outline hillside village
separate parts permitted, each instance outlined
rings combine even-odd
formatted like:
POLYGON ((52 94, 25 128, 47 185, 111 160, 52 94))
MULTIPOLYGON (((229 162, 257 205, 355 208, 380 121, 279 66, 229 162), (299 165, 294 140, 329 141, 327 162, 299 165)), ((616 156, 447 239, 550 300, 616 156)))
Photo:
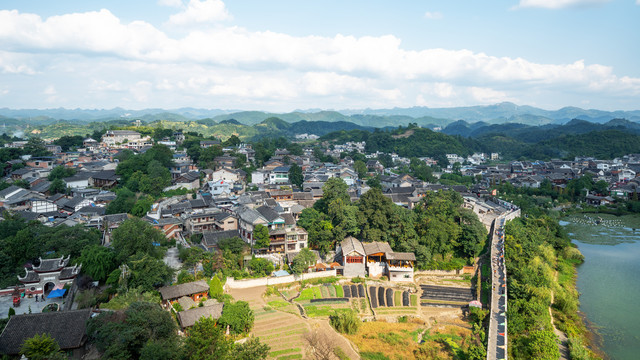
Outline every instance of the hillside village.
MULTIPOLYGON (((49 228, 81 226, 99 232, 101 247, 112 247, 117 229, 136 217, 162 234, 163 240, 154 240, 153 246, 167 246, 164 262, 181 273, 158 286, 163 308, 175 312, 179 329, 185 334, 202 318, 220 318, 232 306, 212 298, 209 280, 197 278, 212 258, 201 254, 197 261, 189 260, 189 252, 228 254, 229 245, 239 238, 247 249, 234 255, 240 269, 226 275, 225 293, 241 299, 237 292, 254 284, 273 286, 301 279, 319 279, 328 276, 347 280, 318 290, 316 295, 305 294, 302 286, 297 300, 289 299, 286 290, 280 289, 287 302, 281 303, 272 298, 268 304, 292 308, 293 313, 314 317, 313 299, 345 301, 364 319, 386 317, 396 314, 376 307, 404 306, 411 316, 420 316, 417 296, 427 288, 415 278, 425 270, 422 254, 394 250, 385 240, 359 239, 349 235, 330 241, 328 247, 310 239, 310 231, 322 231, 299 222, 305 210, 326 199, 325 190, 343 185, 351 203, 355 203, 374 188, 394 204, 412 211, 431 193, 451 191, 463 199, 462 207, 472 210, 489 230, 494 218, 516 207, 500 200, 496 188, 542 189, 547 188, 562 194, 573 181, 589 175, 598 186, 584 194, 585 205, 605 206, 637 198, 637 175, 640 170, 640 154, 632 154, 612 160, 577 158, 572 161, 515 161, 500 163, 499 154, 476 153, 466 157, 446 153, 447 165, 428 157, 419 158, 420 165, 431 168, 428 182, 406 172, 415 161, 395 154, 365 153, 365 142, 349 142, 342 144, 295 143, 296 149, 276 148, 266 161, 258 159, 252 144, 237 141, 233 144, 215 139, 197 141, 197 153, 184 149, 185 134, 178 130, 158 141, 133 130, 107 130, 100 139, 85 138, 80 146, 64 152, 59 144, 32 141, 8 141, 4 148, 15 149, 37 146, 42 157, 24 154, 6 162, 0 201, 3 216, 37 222, 49 228), (167 156, 167 163, 152 160, 147 170, 126 173, 127 164, 145 153, 167 156), (385 282, 366 288, 348 279, 379 279, 385 282), (157 162, 163 176, 153 177, 152 162, 157 162), (195 153, 201 158, 206 153, 215 155, 205 162, 191 158, 195 153), (122 187, 137 186, 126 199, 122 187), (128 211, 119 211, 121 204, 129 200, 128 211), (255 272, 258 262, 264 270, 255 272)), ((54 259, 40 259, 38 264, 25 265, 26 275, 16 274, 21 286, 7 288, 0 293, 39 298, 63 288, 75 294, 82 265, 69 263, 69 256, 54 259)), ((438 306, 443 299, 453 299, 456 307, 480 300, 479 292, 469 289, 460 294, 446 294, 420 300, 421 305, 438 306)), ((456 277, 480 274, 472 251, 469 264, 458 264, 453 273, 456 277)), ((16 354, 16 346, 6 343, 12 331, 23 332, 10 322, 0 337, 0 350, 16 354)), ((69 321, 80 324, 91 315, 75 306, 68 309, 69 321)), ((75 353, 86 340, 81 333, 67 349, 75 353)), ((252 311, 258 315, 263 311, 252 302, 252 311)), ((306 134, 298 140, 317 140, 306 134)))

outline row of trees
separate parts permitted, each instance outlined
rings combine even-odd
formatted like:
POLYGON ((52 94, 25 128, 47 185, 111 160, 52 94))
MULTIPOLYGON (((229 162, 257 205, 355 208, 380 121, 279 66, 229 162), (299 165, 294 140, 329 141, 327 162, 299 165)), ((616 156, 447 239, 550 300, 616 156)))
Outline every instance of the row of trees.
POLYGON ((560 355, 550 316, 549 309, 552 305, 552 292, 556 292, 553 306, 558 308, 567 317, 581 322, 577 315, 577 293, 570 297, 565 289, 558 284, 555 273, 562 263, 574 263, 582 261, 582 256, 572 245, 557 220, 545 215, 520 218, 510 221, 506 226, 505 249, 506 268, 509 275, 508 289, 509 301, 508 315, 509 323, 508 331, 510 339, 512 356, 516 358, 557 359, 560 355))
POLYGON ((268 355, 269 347, 261 343, 254 337, 242 344, 236 344, 233 339, 225 336, 226 324, 236 333, 246 333, 251 329, 245 326, 253 323, 252 315, 246 302, 239 302, 225 306, 224 316, 218 321, 211 318, 201 318, 188 332, 188 336, 184 338, 178 335, 176 323, 169 312, 162 309, 159 304, 147 302, 134 302, 125 309, 113 312, 106 312, 89 320, 87 331, 90 339, 102 354, 101 358, 108 359, 223 359, 241 359, 245 360, 264 359, 268 355))
POLYGON ((303 210, 298 224, 307 230, 310 242, 312 246, 325 253, 335 248, 336 243, 348 236, 353 236, 364 241, 380 241, 389 243, 393 250, 416 253, 418 268, 443 268, 450 267, 459 268, 465 260, 470 262, 483 248, 487 235, 486 230, 472 211, 461 207, 463 201, 461 196, 454 191, 428 192, 413 211, 396 205, 378 189, 374 188, 362 195, 357 203, 351 203, 347 190, 347 185, 340 178, 330 178, 323 188, 323 198, 316 202, 313 208, 303 210))
POLYGON ((0 287, 4 288, 18 283, 17 275, 24 275, 24 264, 33 262, 40 257, 44 259, 71 255, 70 263, 78 262, 84 249, 93 245, 100 246, 100 233, 96 230, 79 225, 72 227, 47 227, 36 221, 27 222, 19 216, 5 212, 3 216, 4 220, 0 222, 0 287))

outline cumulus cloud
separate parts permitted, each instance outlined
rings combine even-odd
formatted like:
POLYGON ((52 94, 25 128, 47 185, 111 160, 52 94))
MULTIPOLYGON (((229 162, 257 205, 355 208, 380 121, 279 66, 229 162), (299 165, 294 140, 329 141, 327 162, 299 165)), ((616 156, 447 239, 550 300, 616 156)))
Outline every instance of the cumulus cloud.
POLYGON ((525 8, 529 7, 536 8, 558 9, 572 7, 577 7, 590 6, 605 3, 612 0, 520 0, 518 7, 525 8))
MULTIPOLYGON (((325 107, 367 107, 379 100, 381 106, 403 106, 444 104, 452 106, 473 103, 525 99, 537 89, 561 93, 568 88, 594 92, 625 93, 627 97, 640 95, 640 78, 618 77, 610 67, 578 60, 563 64, 536 63, 523 58, 503 57, 468 50, 437 49, 409 50, 403 47, 401 39, 393 35, 375 36, 297 36, 269 31, 252 31, 236 26, 191 29, 180 36, 172 36, 144 21, 123 22, 108 10, 52 16, 44 19, 37 15, 0 9, 0 72, 16 76, 43 75, 30 83, 43 89, 55 80, 73 84, 79 95, 67 97, 88 102, 111 99, 115 106, 136 103, 159 106, 207 104, 211 108, 211 99, 233 105, 223 107, 260 106, 286 102, 294 107, 319 107, 312 101, 321 101, 325 107)), ((190 1, 179 14, 185 15, 198 5, 219 3, 217 14, 227 14, 222 2, 190 1)))
POLYGON ((427 11, 424 15, 425 18, 427 19, 436 20, 441 19, 443 18, 443 14, 439 12, 431 12, 427 11))
POLYGON ((221 21, 230 19, 231 17, 226 8, 224 3, 220 0, 190 0, 186 7, 180 12, 171 16, 169 19, 169 23, 176 25, 185 25, 205 23, 221 21))
POLYGON ((183 5, 183 4, 182 0, 158 0, 158 4, 162 6, 175 7, 182 7, 183 5))

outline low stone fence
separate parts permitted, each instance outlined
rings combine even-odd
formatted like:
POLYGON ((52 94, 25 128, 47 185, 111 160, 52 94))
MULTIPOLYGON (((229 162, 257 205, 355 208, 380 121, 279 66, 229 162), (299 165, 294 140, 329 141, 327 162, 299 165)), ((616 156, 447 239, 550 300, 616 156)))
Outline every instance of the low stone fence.
MULTIPOLYGON (((0 296, 10 296, 12 295, 14 291, 14 287, 9 287, 11 288, 0 289, 0 296)), ((19 286, 18 289, 20 293, 24 292, 25 290, 24 286, 19 286)))
POLYGON ((461 269, 453 270, 418 270, 414 271, 414 277, 422 275, 435 276, 458 276, 464 274, 469 274, 467 273, 473 274, 473 267, 468 267, 472 269, 466 269, 469 268, 465 266, 461 269))
POLYGON ((330 271, 325 271, 310 273, 304 273, 300 275, 290 275, 279 277, 266 277, 254 279, 246 279, 236 280, 232 277, 228 277, 225 286, 226 286, 232 289, 241 289, 254 287, 289 283, 297 281, 326 277, 336 276, 336 270, 328 270, 330 271))

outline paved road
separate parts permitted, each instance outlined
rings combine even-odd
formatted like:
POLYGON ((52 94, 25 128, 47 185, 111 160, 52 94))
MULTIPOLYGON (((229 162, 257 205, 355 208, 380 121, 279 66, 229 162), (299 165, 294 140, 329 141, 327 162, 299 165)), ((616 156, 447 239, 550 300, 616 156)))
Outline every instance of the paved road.
POLYGON ((178 249, 175 247, 173 247, 168 249, 165 255, 164 260, 165 264, 166 264, 172 268, 177 270, 181 268, 181 262, 178 257, 178 249))
POLYGON ((505 218, 503 214, 494 220, 494 231, 492 235, 491 246, 491 260, 492 282, 491 305, 487 355, 487 360, 507 359, 507 328, 506 311, 507 307, 506 280, 506 272, 504 264, 504 228, 505 218))

